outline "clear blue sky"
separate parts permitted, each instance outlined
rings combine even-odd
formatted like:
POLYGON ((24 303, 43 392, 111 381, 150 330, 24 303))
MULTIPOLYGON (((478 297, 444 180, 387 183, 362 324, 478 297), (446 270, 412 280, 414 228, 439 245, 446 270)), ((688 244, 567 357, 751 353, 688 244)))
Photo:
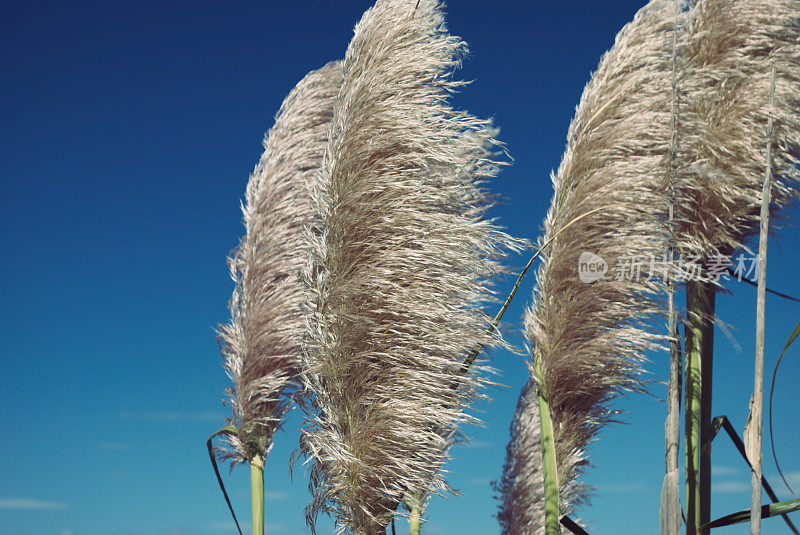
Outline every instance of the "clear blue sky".
MULTIPOLYGON (((343 55, 354 26, 370 2, 6 2, 0 22, 0 271, 0 323, 3 333, 0 423, 0 535, 217 534, 234 532, 208 462, 203 442, 223 421, 222 393, 227 384, 214 334, 215 325, 227 318, 226 304, 232 289, 224 259, 242 232, 239 204, 248 176, 261 153, 261 140, 285 94, 307 72, 343 55)), ((451 31, 469 41, 471 53, 460 76, 476 81, 455 98, 456 105, 495 119, 515 161, 492 187, 506 199, 493 213, 517 236, 536 238, 551 194, 549 171, 558 165, 568 125, 590 71, 643 2, 538 2, 453 0, 448 18, 451 31)), ((607 428, 591 451, 595 466, 585 479, 598 489, 592 506, 579 512, 596 534, 657 534, 658 497, 662 474, 664 402, 639 395, 619 403, 628 424, 607 428)), ((454 449, 451 482, 463 495, 449 500, 433 499, 425 534, 485 534, 498 532, 490 481, 500 477, 509 424, 526 372, 522 358, 499 352, 491 357, 506 388, 492 390, 493 401, 478 406, 486 427, 468 429, 472 445, 454 449)), ((717 330, 714 413, 729 415, 737 429, 744 425, 752 379, 755 290, 739 283, 717 306, 741 349, 717 330)), ((306 534, 302 510, 309 500, 302 466, 289 481, 286 460, 296 445, 299 414, 294 412, 269 458, 266 470, 268 534, 306 534)), ((779 450, 795 485, 800 487, 800 463, 793 451, 800 438, 797 415, 800 354, 790 351, 776 394, 779 450)), ((748 507, 749 476, 733 448, 721 438, 715 448, 713 515, 748 507)), ((790 228, 770 249, 770 285, 800 295, 797 272, 800 231, 790 228)), ((767 368, 770 372, 784 340, 800 316, 800 306, 769 297, 767 368)), ((248 519, 248 473, 240 467, 227 480, 241 518, 248 519)), ((512 336, 532 286, 528 279, 508 314, 512 336)), ((652 379, 665 379, 666 356, 652 355, 652 379)), ((771 520, 764 533, 785 533, 780 520, 771 520)), ((331 522, 321 521, 320 533, 331 533, 331 522)), ((741 527, 720 530, 721 534, 747 532, 741 527)), ((764 472, 773 477, 773 463, 767 458, 764 472)), ((663 398, 665 387, 655 384, 653 394, 663 398)))

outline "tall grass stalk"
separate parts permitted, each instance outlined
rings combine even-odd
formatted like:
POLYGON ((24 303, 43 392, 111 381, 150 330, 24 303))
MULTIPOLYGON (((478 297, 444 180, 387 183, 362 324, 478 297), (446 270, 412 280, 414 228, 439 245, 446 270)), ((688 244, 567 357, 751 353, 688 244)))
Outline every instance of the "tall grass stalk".
POLYGON ((503 534, 530 534, 541 535, 544 530, 545 513, 544 508, 545 500, 544 491, 541 428, 539 417, 538 395, 535 380, 529 379, 521 392, 510 428, 511 439, 507 446, 502 478, 495 488, 500 505, 497 517, 503 534))
POLYGON ((264 463, 264 459, 257 455, 250 460, 250 467, 251 473, 250 477, 251 491, 252 529, 252 535, 264 535, 264 477, 263 473, 264 463))
MULTIPOLYGON (((538 411, 543 410, 550 414, 544 399, 545 407, 540 407, 540 399, 536 386, 541 378, 537 377, 526 384, 519 399, 510 431, 511 439, 507 447, 505 463, 501 482, 493 485, 497 493, 496 497, 501 501, 500 509, 497 515, 504 533, 540 533, 544 517, 544 485, 542 475, 542 433, 538 411)), ((509 295, 490 326, 493 330, 502 318, 507 308, 517 291, 524 276, 535 261, 558 236, 583 219, 601 211, 614 208, 611 204, 597 207, 580 215, 562 227, 538 248, 519 275, 509 295)), ((550 455, 548 459, 550 478, 557 477, 554 455, 550 455)), ((548 451, 555 452, 552 437, 552 421, 547 426, 550 438, 546 440, 548 451)), ((558 485, 550 486, 550 503, 557 503, 558 485)), ((464 365, 470 366, 476 355, 471 355, 464 365)))
MULTIPOLYGON (((769 107, 771 58, 778 57, 787 62, 777 75, 777 84, 786 90, 779 102, 781 152, 775 166, 778 170, 770 210, 778 210, 790 204, 798 176, 798 112, 800 72, 799 31, 796 22, 800 6, 795 2, 780 0, 702 0, 694 3, 689 12, 683 48, 681 119, 678 125, 678 199, 682 214, 678 224, 679 250, 686 260, 693 257, 707 267, 713 259, 728 259, 738 249, 744 249, 758 230, 764 162, 763 157, 763 131, 769 107)), ((710 519, 710 449, 705 446, 710 431, 715 277, 706 271, 687 288, 688 324, 686 331, 686 364, 687 533, 696 533, 710 519)))
MULTIPOLYGON (((544 535, 558 535, 561 531, 559 523, 559 481, 553 423, 549 403, 538 387, 536 394, 538 405, 541 430, 542 472, 544 494, 544 535)), ((541 358, 534 354, 534 372, 536 379, 536 384, 542 384, 542 369, 541 358)))
POLYGON ((686 439, 686 517, 687 535, 698 533, 701 525, 707 521, 708 512, 704 507, 710 494, 709 489, 710 478, 708 449, 702 446, 708 442, 710 426, 710 406, 712 384, 713 348, 713 320, 715 296, 715 289, 711 284, 700 281, 690 281, 686 283, 687 306, 687 324, 685 330, 686 365, 685 378, 685 413, 684 420, 686 439))
POLYGON ((765 174, 762 193, 758 256, 758 283, 757 298, 755 362, 753 405, 751 416, 754 429, 753 440, 751 444, 752 463, 750 525, 751 535, 761 535, 761 501, 762 497, 761 484, 762 465, 763 393, 764 355, 766 306, 766 278, 767 248, 769 225, 769 208, 771 201, 772 169, 772 146, 774 129, 772 109, 774 105, 775 89, 775 66, 773 62, 771 72, 769 108, 768 112, 765 174))
MULTIPOLYGON (((669 370, 667 402, 667 416, 665 424, 665 474, 662 486, 659 514, 661 535, 679 535, 682 521, 681 513, 679 460, 680 438, 680 412, 682 385, 682 356, 677 325, 678 312, 675 305, 675 294, 676 286, 673 272, 669 271, 666 275, 667 279, 667 304, 670 365, 669 370)), ((674 260, 676 241, 675 231, 676 207, 676 158, 677 154, 676 137, 676 124, 678 113, 678 44, 684 2, 674 0, 674 20, 672 42, 670 121, 670 130, 667 192, 669 199, 667 228, 668 238, 667 263, 671 266, 674 260)))
POLYGON ((407 499, 407 504, 410 510, 409 517, 409 535, 419 535, 422 519, 424 500, 425 499, 423 493, 419 491, 412 491, 407 499))

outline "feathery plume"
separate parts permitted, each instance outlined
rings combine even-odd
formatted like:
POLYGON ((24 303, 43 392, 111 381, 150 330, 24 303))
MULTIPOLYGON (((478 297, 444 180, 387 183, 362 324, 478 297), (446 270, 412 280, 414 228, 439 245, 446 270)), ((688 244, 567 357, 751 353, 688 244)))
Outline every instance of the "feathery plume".
POLYGON ((236 286, 230 302, 231 321, 220 328, 221 347, 225 359, 224 366, 234 385, 227 393, 233 414, 230 424, 238 429, 238 435, 227 436, 229 446, 221 455, 234 463, 247 462, 257 455, 264 459, 274 435, 290 405, 291 391, 297 386, 300 360, 300 346, 304 330, 304 322, 300 305, 304 294, 300 273, 306 262, 308 247, 303 238, 304 227, 311 223, 312 214, 309 190, 321 165, 334 104, 342 80, 341 62, 332 62, 304 77, 285 99, 264 141, 264 151, 250 178, 246 191, 246 202, 242 207, 246 233, 229 259, 229 267, 236 286))
POLYGON ((359 21, 344 60, 344 81, 336 106, 315 204, 320 220, 312 238, 312 252, 306 276, 310 291, 308 336, 303 358, 309 420, 301 438, 301 451, 308 457, 313 500, 306 513, 311 527, 319 512, 336 514, 338 530, 362 534, 381 533, 407 491, 440 492, 447 490, 440 469, 459 424, 474 419, 463 412, 483 382, 474 367, 464 376, 461 364, 474 348, 496 345, 499 339, 485 331, 490 319, 479 307, 490 297, 489 280, 499 269, 499 254, 516 243, 483 217, 490 203, 480 185, 498 172, 491 123, 449 107, 448 96, 464 84, 451 77, 467 48, 463 42, 447 33, 439 0, 379 0, 359 21))
POLYGON ((679 201, 683 216, 678 232, 684 255, 697 255, 701 257, 728 256, 736 249, 746 247, 748 239, 757 234, 763 178, 765 171, 764 141, 768 114, 774 117, 772 211, 778 213, 796 198, 796 188, 800 172, 798 165, 800 154, 800 28, 800 4, 795 0, 704 0, 694 4, 689 13, 683 57, 684 67, 678 140, 679 201), (772 61, 776 67, 775 106, 769 106, 772 61))
MULTIPOLYGON (((664 221, 669 199, 663 193, 667 179, 670 132, 671 71, 674 9, 671 1, 655 0, 640 10, 618 35, 612 48, 605 54, 584 91, 568 133, 567 148, 553 181, 555 193, 544 224, 543 244, 575 218, 602 205, 612 206, 585 218, 558 235, 542 255, 532 304, 525 316, 525 332, 532 349, 531 378, 538 386, 540 405, 547 413, 540 413, 543 432, 543 455, 548 456, 544 422, 551 419, 555 453, 554 474, 549 474, 545 458, 545 487, 557 484, 559 505, 549 512, 546 533, 558 533, 558 518, 586 499, 587 489, 577 478, 587 464, 587 446, 613 417, 607 402, 624 392, 642 389, 638 376, 645 352, 663 343, 663 338, 654 333, 648 321, 664 312, 659 267, 669 268, 664 259, 660 265, 650 264, 650 258, 662 258, 668 247, 664 221), (601 270, 581 272, 579 264, 601 270), (609 265, 617 271, 606 274, 609 265)), ((506 533, 536 533, 510 530, 506 533)))
POLYGON ((528 381, 521 394, 510 429, 511 438, 506 450, 506 458, 501 481, 495 485, 497 497, 501 502, 497 517, 503 534, 517 534, 540 535, 544 534, 545 499, 542 469, 542 447, 539 411, 535 383, 528 381))

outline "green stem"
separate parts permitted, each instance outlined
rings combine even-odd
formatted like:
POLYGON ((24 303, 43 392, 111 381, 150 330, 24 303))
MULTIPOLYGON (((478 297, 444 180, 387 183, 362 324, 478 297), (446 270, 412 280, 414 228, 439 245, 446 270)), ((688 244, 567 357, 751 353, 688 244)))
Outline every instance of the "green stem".
POLYGON ((700 529, 709 514, 710 490, 710 449, 704 446, 709 440, 711 408, 713 350, 714 287, 710 284, 691 280, 686 285, 688 324, 685 329, 686 346, 685 397, 686 471, 686 500, 687 504, 686 525, 686 535, 693 535, 706 532, 700 529))
POLYGON ((264 462, 262 456, 256 455, 250 460, 251 475, 250 479, 251 485, 252 528, 252 535, 264 535, 264 485, 263 470, 264 462))
POLYGON ((699 288, 701 283, 692 281, 687 283, 686 288, 688 323, 685 329, 685 412, 686 492, 686 535, 695 535, 700 527, 698 509, 700 500, 698 483, 699 475, 699 447, 701 376, 700 367, 702 335, 701 321, 702 315, 702 308, 699 288))
MULTIPOLYGON (((699 445, 700 446, 699 481, 700 502, 699 507, 699 519, 701 525, 710 522, 711 480, 711 445, 710 434, 712 417, 713 355, 715 304, 716 287, 705 282, 702 286, 702 298, 703 310, 701 354, 701 392, 699 445)), ((702 528, 699 533, 705 534, 709 533, 708 529, 702 528)))
POLYGON ((410 510, 409 519, 409 535, 419 535, 422 515, 422 501, 423 497, 421 492, 415 491, 406 499, 410 510))
POLYGON ((549 404, 541 388, 542 382, 542 369, 541 360, 538 354, 534 354, 534 371, 536 378, 538 403, 539 407, 542 449, 542 468, 544 484, 545 504, 545 535, 560 535, 559 518, 559 488, 555 448, 553 427, 549 404))

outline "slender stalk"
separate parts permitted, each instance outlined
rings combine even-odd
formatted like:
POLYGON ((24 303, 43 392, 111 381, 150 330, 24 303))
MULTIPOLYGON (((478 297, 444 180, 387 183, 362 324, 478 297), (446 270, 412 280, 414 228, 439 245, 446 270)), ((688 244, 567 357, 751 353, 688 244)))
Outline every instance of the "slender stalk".
POLYGON ((264 461, 261 456, 255 455, 250 461, 251 475, 250 479, 251 485, 252 530, 252 535, 264 535, 264 484, 263 471, 264 461))
POLYGON ((686 361, 685 380, 686 487, 686 535, 706 533, 699 527, 708 520, 710 499, 710 448, 706 446, 710 443, 713 352, 713 340, 715 289, 712 284, 700 281, 689 281, 686 285, 688 324, 685 328, 686 361))
MULTIPOLYGON (((735 430, 727 417, 723 415, 714 418, 712 423, 711 438, 712 441, 720 429, 724 429, 729 438, 751 470, 752 466, 748 457, 747 451, 744 443, 735 430)), ((762 475, 762 485, 765 491, 774 504, 779 502, 779 501, 773 489, 767 480, 762 475)), ((800 534, 790 518, 785 514, 781 515, 793 535, 800 535, 800 534)), ((800 323, 795 331, 800 332, 800 323)), ((749 521, 749 508, 747 513, 749 521)), ((715 526, 708 526, 709 528, 715 526)))
MULTIPOLYGON (((679 535, 681 523, 681 510, 679 492, 680 397, 682 388, 681 352, 677 330, 677 311, 675 305, 675 282, 671 271, 667 274, 668 314, 668 325, 670 356, 670 366, 668 386, 668 411, 665 427, 665 474, 662 490, 660 515, 661 535, 679 535)), ((675 212, 676 196, 675 192, 676 174, 676 134, 677 98, 677 51, 678 17, 681 2, 674 0, 675 20, 673 29, 672 58, 671 68, 672 72, 671 88, 672 92, 670 125, 669 174, 669 219, 668 264, 672 266, 675 244, 675 212)))
MULTIPOLYGON (((710 519, 711 475, 711 458, 710 437, 712 414, 713 362, 713 354, 715 306, 716 287, 709 283, 703 283, 701 296, 703 309, 702 323, 701 358, 701 378, 699 436, 700 455, 699 460, 699 476, 698 487, 700 498, 698 510, 700 525, 708 523, 710 519)), ((700 533, 708 535, 709 530, 705 528, 700 528, 700 533)))
POLYGON ((414 508, 411 512, 409 518, 409 535, 419 535, 420 533, 421 512, 419 508, 414 508))
POLYGON ((774 104, 775 82, 775 67, 774 62, 772 66, 767 131, 766 162, 760 214, 760 224, 758 266, 757 312, 756 323, 755 374, 754 382, 753 405, 751 416, 754 429, 754 439, 752 443, 752 457, 751 462, 753 466, 751 484, 750 535, 759 535, 761 531, 761 491, 763 382, 765 323, 766 267, 769 218, 769 207, 771 199, 771 179, 772 169, 771 154, 773 131, 772 109, 774 104))
POLYGON ((670 366, 668 388, 668 411, 665 428, 665 475, 662 487, 660 518, 662 535, 679 535, 681 524, 681 507, 679 493, 680 478, 679 473, 680 419, 682 380, 681 358, 682 358, 677 329, 677 313, 674 302, 675 286, 674 281, 670 280, 668 284, 668 303, 670 358, 670 366))
POLYGON ((700 355, 701 330, 696 317, 698 313, 696 282, 689 282, 686 290, 688 322, 684 330, 685 342, 685 416, 684 420, 685 430, 685 440, 686 516, 686 535, 695 535, 699 520, 697 513, 697 508, 699 501, 698 477, 699 451, 698 443, 699 439, 700 355))
POLYGON ((559 518, 559 487, 553 427, 549 404, 540 386, 542 382, 542 371, 541 358, 535 353, 534 358, 534 369, 536 377, 542 445, 542 471, 544 482, 545 508, 544 530, 545 535, 560 535, 559 518))
POLYGON ((424 498, 422 492, 416 491, 411 493, 407 499, 410 510, 409 519, 409 535, 419 535, 422 515, 422 502, 424 498))
POLYGON ((698 510, 700 500, 698 480, 699 476, 699 441, 701 374, 700 369, 701 365, 702 321, 702 309, 700 291, 701 283, 696 281, 689 281, 686 286, 687 312, 687 324, 684 329, 686 358, 685 363, 685 449, 686 461, 685 465, 686 489, 686 535, 695 535, 700 524, 698 510))
MULTIPOLYGON (((588 216, 605 209, 614 208, 614 205, 604 205, 588 211, 576 217, 570 221, 560 229, 539 248, 529 260, 518 276, 512 289, 502 306, 487 328, 486 333, 491 335, 497 327, 507 309, 514 297, 525 275, 533 263, 547 247, 553 241, 557 238, 559 234, 582 219, 588 216)), ((466 374, 477 357, 483 351, 484 347, 483 345, 474 350, 465 360, 462 364, 461 375, 466 374)))

